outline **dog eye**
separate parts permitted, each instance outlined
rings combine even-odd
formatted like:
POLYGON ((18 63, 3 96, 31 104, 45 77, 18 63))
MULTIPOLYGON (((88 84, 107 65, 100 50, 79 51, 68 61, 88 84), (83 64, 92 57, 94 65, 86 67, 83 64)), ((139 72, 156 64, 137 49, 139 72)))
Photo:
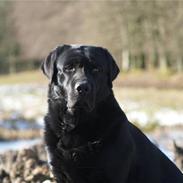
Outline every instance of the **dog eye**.
POLYGON ((69 73, 70 72, 74 72, 75 70, 76 69, 72 66, 66 66, 64 69, 64 71, 69 73))

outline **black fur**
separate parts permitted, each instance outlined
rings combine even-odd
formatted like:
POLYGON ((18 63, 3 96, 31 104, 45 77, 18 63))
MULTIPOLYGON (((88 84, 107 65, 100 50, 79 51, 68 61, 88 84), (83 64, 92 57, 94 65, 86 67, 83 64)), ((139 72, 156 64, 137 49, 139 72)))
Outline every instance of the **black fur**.
POLYGON ((183 183, 183 176, 173 163, 156 147, 150 142, 142 132, 130 123, 123 112, 120 108, 112 92, 112 82, 118 74, 119 70, 113 58, 106 49, 90 46, 85 46, 73 47, 69 45, 62 45, 53 50, 44 62, 42 67, 43 71, 50 80, 48 95, 48 113, 45 118, 45 140, 51 159, 51 164, 53 172, 58 183, 183 183))

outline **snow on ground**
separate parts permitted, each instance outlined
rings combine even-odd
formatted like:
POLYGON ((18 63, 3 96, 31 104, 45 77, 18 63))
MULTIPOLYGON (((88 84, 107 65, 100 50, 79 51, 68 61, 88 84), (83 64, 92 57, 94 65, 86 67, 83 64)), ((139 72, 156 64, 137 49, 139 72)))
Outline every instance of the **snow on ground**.
MULTIPOLYGON (((43 124, 43 116, 45 115, 47 108, 47 87, 38 85, 8 85, 6 86, 0 86, 0 128, 11 128, 11 124, 16 124, 17 128, 23 129, 28 128, 34 128, 28 125, 29 121, 34 121, 40 128, 43 124)), ((131 91, 130 96, 127 89, 126 96, 118 100, 121 107, 124 111, 131 122, 137 122, 141 125, 144 126, 150 123, 157 123, 161 126, 162 125, 173 127, 171 126, 179 124, 183 125, 183 111, 181 103, 177 100, 173 101, 181 104, 175 106, 176 108, 169 105, 161 105, 161 96, 163 95, 158 96, 160 99, 158 105, 153 103, 153 99, 146 97, 139 92, 138 100, 133 99, 133 92, 135 95, 136 91, 131 91), (139 101, 139 96, 141 97, 139 101)), ((183 141, 183 134, 181 130, 173 130, 156 132, 156 133, 147 134, 151 141, 158 145, 163 152, 168 155, 170 159, 173 159, 173 150, 172 141, 175 140, 182 143, 183 141)), ((10 142, 10 144, 0 144, 3 148, 12 146, 13 147, 23 147, 26 143, 29 144, 32 142, 22 141, 16 142, 10 142), (19 142, 19 145, 15 144, 19 142)), ((170 97, 174 98, 175 93, 171 93, 170 97)), ((153 89, 153 94, 158 91, 153 89)), ((164 97, 164 102, 166 101, 166 97, 164 97)))
MULTIPOLYGON (((42 124, 43 122, 43 117, 46 112, 47 108, 47 87, 43 85, 42 86, 33 84, 27 85, 6 85, 0 86, 0 123, 2 123, 2 120, 5 118, 17 119, 22 117, 26 119, 34 119, 37 123, 42 124)), ((155 122, 161 125, 165 125, 170 126, 174 125, 183 124, 183 109, 179 107, 175 109, 170 106, 161 106, 161 102, 158 106, 153 104, 150 98, 146 98, 142 101, 138 100, 133 100, 129 95, 128 99, 128 93, 125 95, 127 96, 122 98, 119 102, 121 107, 125 112, 127 116, 131 122, 137 122, 143 126, 147 125, 148 123, 155 122)), ((159 92, 155 90, 152 93, 159 92)), ((134 89, 134 96, 136 92, 134 89)), ((178 100, 174 102, 179 102, 178 100)))
POLYGON ((123 103, 120 103, 120 107, 124 110, 128 118, 131 122, 137 122, 141 125, 144 126, 148 124, 149 123, 154 123, 154 122, 160 125, 164 126, 183 125, 183 111, 182 109, 178 109, 176 110, 169 107, 164 108, 164 107, 148 111, 148 108, 150 104, 145 104, 147 105, 142 104, 132 101, 125 101, 124 99, 123 103))
POLYGON ((4 123, 3 122, 3 121, 7 121, 8 119, 12 121, 16 121, 17 125, 22 126, 23 126, 23 122, 21 124, 21 121, 25 121, 24 119, 31 120, 33 120, 40 124, 43 122, 43 116, 46 112, 47 108, 47 100, 46 96, 47 92, 47 88, 45 86, 31 85, 14 85, 10 86, 8 85, 6 86, 0 86, 0 124, 4 123), (20 120, 19 124, 16 119, 20 120))

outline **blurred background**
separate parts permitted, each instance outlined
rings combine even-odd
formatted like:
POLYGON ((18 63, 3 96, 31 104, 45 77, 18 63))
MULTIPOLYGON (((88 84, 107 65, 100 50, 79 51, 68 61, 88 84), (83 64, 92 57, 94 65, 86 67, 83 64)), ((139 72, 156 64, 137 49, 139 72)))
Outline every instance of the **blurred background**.
POLYGON ((43 182, 45 180, 51 180, 47 165, 42 162, 46 162, 45 151, 42 145, 43 121, 43 117, 47 110, 47 80, 40 70, 40 65, 42 61, 55 46, 61 44, 82 44, 102 46, 108 49, 114 57, 121 71, 114 83, 114 92, 122 108, 131 122, 137 125, 148 137, 155 144, 173 161, 183 170, 183 154, 180 148, 183 147, 183 96, 182 92, 183 88, 183 1, 166 1, 162 0, 140 1, 136 0, 122 1, 55 1, 49 0, 31 1, 15 1, 0 1, 0 182, 5 183, 43 182), (35 167, 35 173, 30 170, 35 167), (17 162, 13 166, 11 162, 17 162))

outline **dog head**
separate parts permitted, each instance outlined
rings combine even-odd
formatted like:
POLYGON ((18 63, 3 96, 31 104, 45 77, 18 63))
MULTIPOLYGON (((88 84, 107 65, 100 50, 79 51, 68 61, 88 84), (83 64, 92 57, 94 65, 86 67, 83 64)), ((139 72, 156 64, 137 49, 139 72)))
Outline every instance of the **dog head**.
POLYGON ((82 110, 90 112, 94 109, 97 103, 101 101, 111 93, 112 81, 115 79, 119 72, 119 69, 110 53, 105 49, 100 47, 90 46, 81 46, 65 45, 61 45, 52 50, 45 60, 43 61, 42 66, 43 73, 49 78, 51 85, 54 85, 53 89, 56 97, 64 99, 67 107, 67 110, 71 113, 78 110, 82 110))

